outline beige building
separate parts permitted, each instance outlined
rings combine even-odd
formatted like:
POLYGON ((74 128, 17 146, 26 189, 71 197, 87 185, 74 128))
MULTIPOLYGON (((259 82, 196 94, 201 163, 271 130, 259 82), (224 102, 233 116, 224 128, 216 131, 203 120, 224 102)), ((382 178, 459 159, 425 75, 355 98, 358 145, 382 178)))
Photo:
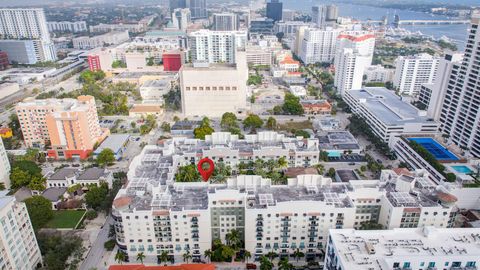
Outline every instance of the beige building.
POLYGON ((25 203, 16 201, 15 196, 7 196, 7 191, 0 191, 0 269, 15 269, 24 270, 37 269, 37 264, 41 263, 41 254, 25 204, 25 203))
POLYGON ((237 51, 236 56, 236 64, 219 64, 195 63, 192 65, 183 65, 179 72, 180 76, 180 85, 181 91, 183 112, 185 116, 203 115, 211 117, 218 117, 227 112, 242 112, 246 107, 246 82, 248 78, 248 72, 245 53, 244 51, 237 51))
POLYGON ((52 149, 48 151, 48 156, 54 158, 69 158, 78 157, 82 159, 87 158, 97 142, 101 142, 109 133, 108 129, 102 130, 100 127, 94 97, 90 96, 80 96, 76 99, 57 99, 35 100, 29 99, 20 103, 15 107, 22 130, 26 147, 42 147, 49 141, 52 149))

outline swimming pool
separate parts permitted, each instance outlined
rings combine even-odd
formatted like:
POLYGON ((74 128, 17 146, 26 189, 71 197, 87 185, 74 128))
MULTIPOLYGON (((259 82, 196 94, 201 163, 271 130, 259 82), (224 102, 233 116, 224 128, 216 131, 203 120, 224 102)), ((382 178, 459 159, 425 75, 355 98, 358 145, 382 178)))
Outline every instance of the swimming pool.
POLYGON ((464 174, 468 174, 473 172, 470 168, 464 165, 456 165, 452 166, 449 166, 457 172, 460 173, 464 174))
POLYGON ((423 147, 434 156, 437 160, 442 161, 454 161, 459 160, 459 158, 435 140, 432 138, 408 138, 409 141, 413 141, 419 144, 423 147))

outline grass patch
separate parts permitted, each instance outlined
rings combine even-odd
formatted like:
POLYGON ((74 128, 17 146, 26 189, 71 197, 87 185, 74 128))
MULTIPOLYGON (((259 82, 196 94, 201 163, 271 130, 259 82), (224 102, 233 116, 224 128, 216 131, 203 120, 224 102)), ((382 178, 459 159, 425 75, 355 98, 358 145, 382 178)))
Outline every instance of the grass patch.
POLYGON ((61 210, 57 211, 54 211, 54 213, 53 217, 46 225, 47 228, 70 229, 72 229, 76 227, 76 226, 85 214, 85 210, 61 210))
POLYGON ((278 125, 278 129, 281 130, 290 131, 293 129, 297 130, 302 129, 313 129, 312 122, 307 120, 307 121, 298 122, 292 121, 286 122, 278 125))

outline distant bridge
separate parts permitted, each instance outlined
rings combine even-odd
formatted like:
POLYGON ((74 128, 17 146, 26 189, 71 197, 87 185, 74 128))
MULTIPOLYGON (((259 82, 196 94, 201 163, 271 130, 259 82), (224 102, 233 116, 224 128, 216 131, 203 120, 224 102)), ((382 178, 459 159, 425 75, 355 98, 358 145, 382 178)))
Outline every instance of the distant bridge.
POLYGON ((394 24, 399 25, 443 25, 462 24, 467 24, 471 22, 468 20, 399 20, 394 23, 394 24))

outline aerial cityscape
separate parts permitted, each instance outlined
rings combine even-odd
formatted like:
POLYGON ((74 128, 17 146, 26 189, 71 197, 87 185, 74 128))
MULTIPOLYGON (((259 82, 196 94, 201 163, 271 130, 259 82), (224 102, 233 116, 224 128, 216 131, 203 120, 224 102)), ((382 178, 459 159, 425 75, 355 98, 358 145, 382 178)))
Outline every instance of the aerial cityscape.
POLYGON ((480 268, 480 1, 400 0, 85 0, 1 0, 0 5, 0 270, 421 270, 475 270, 480 268))

